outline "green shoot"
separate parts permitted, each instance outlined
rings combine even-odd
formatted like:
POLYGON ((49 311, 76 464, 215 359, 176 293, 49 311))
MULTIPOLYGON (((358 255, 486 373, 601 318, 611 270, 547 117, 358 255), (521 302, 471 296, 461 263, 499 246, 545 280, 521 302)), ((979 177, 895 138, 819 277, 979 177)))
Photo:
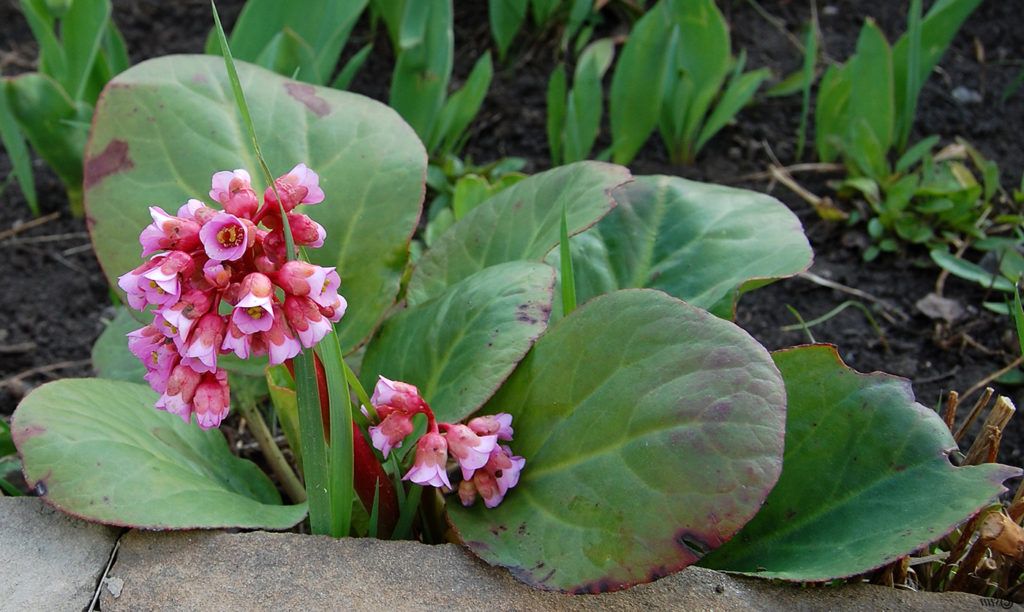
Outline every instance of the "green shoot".
POLYGON ((568 316, 576 307, 577 303, 574 274, 568 230, 566 205, 563 201, 560 226, 560 275, 563 309, 563 316, 568 316))

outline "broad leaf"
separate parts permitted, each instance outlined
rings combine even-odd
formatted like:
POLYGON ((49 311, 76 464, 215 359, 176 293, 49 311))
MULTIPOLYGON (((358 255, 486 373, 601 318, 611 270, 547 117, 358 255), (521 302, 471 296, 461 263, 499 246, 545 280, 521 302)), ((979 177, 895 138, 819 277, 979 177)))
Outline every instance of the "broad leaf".
POLYGON ((704 560, 702 566, 794 581, 821 581, 863 573, 888 563, 938 539, 1005 491, 1002 482, 1021 473, 1017 468, 993 464, 955 468, 947 456, 957 445, 937 413, 915 402, 909 381, 884 374, 860 374, 843 365, 834 347, 821 345, 782 350, 772 355, 784 378, 789 401, 783 474, 759 513, 733 540, 704 560))
POLYGON ((459 421, 476 411, 497 389, 513 370, 545 328, 551 310, 554 270, 547 265, 529 262, 512 262, 485 269, 453 285, 438 298, 402 312, 386 321, 366 352, 361 368, 364 388, 371 388, 379 375, 417 385, 439 419, 449 422, 459 421))
MULTIPOLYGON (((647 287, 659 289, 724 318, 731 318, 740 294, 778 279, 794 275, 808 268, 812 259, 812 252, 798 219, 785 205, 769 196, 746 190, 696 182, 669 176, 642 176, 615 193, 617 207, 596 226, 573 240, 574 262, 578 298, 582 302, 596 295, 617 289, 647 287)), ((553 251, 548 263, 558 266, 558 253, 553 251)))
POLYGON ((22 401, 15 414, 12 426, 13 438, 23 459, 26 482, 53 505, 66 512, 88 520, 115 525, 153 529, 240 528, 287 529, 305 518, 306 505, 283 506, 271 481, 253 463, 233 456, 219 430, 203 431, 196 424, 184 424, 179 417, 152 408, 158 396, 145 386, 125 382, 94 379, 66 379, 41 386, 22 401))
MULTIPOLYGON (((347 352, 368 337, 395 299, 406 261, 408 241, 416 226, 423 197, 426 155, 412 130, 390 109, 362 96, 292 81, 256 67, 236 62, 243 88, 250 93, 249 105, 270 169, 281 175, 301 161, 318 173, 327 200, 304 210, 328 230, 324 248, 307 250, 312 262, 337 267, 349 308, 341 323, 342 346, 347 352)), ((171 212, 191 196, 207 200, 211 175, 220 169, 248 168, 256 183, 261 182, 220 58, 201 56, 168 56, 139 64, 112 81, 98 106, 85 167, 86 203, 92 223, 91 232, 97 255, 110 282, 140 264, 138 234, 151 221, 146 207, 156 204, 171 212)))
POLYGON ((626 168, 599 162, 579 162, 537 174, 508 187, 469 212, 438 240, 419 262, 410 281, 407 296, 410 304, 419 304, 442 293, 446 287, 489 266, 516 260, 541 261, 559 241, 559 226, 563 204, 567 207, 570 234, 575 234, 593 225, 614 206, 611 192, 630 179, 626 168))
POLYGON ((780 472, 785 418, 785 396, 782 381, 767 352, 740 328, 657 291, 632 289, 597 298, 573 312, 543 336, 483 411, 512 413, 515 433, 512 449, 527 460, 519 482, 495 509, 448 504, 450 520, 469 549, 490 563, 510 568, 517 579, 544 589, 580 592, 617 590, 680 570, 727 540, 755 514, 780 472))

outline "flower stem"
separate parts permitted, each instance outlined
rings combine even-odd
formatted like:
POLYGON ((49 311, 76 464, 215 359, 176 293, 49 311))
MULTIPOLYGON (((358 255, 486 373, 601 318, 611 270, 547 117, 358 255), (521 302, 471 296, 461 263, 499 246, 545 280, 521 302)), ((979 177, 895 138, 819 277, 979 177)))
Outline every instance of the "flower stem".
POLYGON ((238 404, 244 417, 249 424, 253 435, 260 447, 266 460, 281 484, 289 498, 296 503, 305 502, 307 498, 305 490, 283 453, 276 443, 262 415, 253 402, 243 401, 238 404))

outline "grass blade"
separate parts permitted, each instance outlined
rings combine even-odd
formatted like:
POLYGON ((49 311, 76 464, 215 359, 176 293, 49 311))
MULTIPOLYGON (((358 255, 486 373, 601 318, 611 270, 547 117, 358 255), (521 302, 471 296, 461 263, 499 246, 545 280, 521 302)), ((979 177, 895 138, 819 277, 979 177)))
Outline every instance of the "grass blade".
POLYGON ((371 42, 365 45, 352 57, 348 61, 331 84, 333 88, 344 90, 348 88, 351 82, 365 63, 373 48, 373 43, 371 42))
POLYGON ((921 86, 918 66, 921 61, 921 34, 922 12, 921 0, 912 0, 910 10, 907 37, 907 63, 905 84, 905 95, 903 101, 903 108, 898 110, 901 115, 897 122, 899 131, 897 143, 898 150, 902 151, 906 148, 914 120, 916 107, 921 86))
MULTIPOLYGON (((304 476, 309 505, 310 528, 314 534, 326 534, 331 532, 332 523, 330 502, 327 486, 328 469, 326 447, 313 354, 305 350, 294 357, 296 391, 298 405, 304 476)), ((256 132, 215 3, 211 0, 216 32, 238 110, 249 134, 256 158, 267 183, 274 190, 277 201, 282 201, 276 191, 275 182, 262 154, 256 132)), ((288 259, 293 259, 295 251, 294 241, 285 213, 281 215, 288 259)))
POLYGON ((567 316, 576 308, 577 300, 573 267, 567 222, 567 208, 563 202, 560 227, 560 276, 563 310, 563 316, 567 316))
POLYGON ((801 73, 801 86, 802 96, 800 122, 798 126, 796 160, 802 159, 806 143, 806 131, 809 117, 811 90, 813 83, 818 51, 818 28, 816 14, 813 14, 810 22, 805 43, 805 52, 804 61, 801 73))
POLYGON ((566 97, 567 93, 566 74, 564 65, 559 63, 551 75, 548 85, 546 97, 547 107, 547 113, 546 128, 552 165, 558 165, 562 163, 563 157, 562 151, 566 114, 566 97))
POLYGON ((354 494, 354 461, 353 448, 352 409, 349 388, 342 364, 343 360, 337 333, 333 330, 318 344, 328 387, 330 419, 330 440, 328 466, 328 475, 331 515, 331 534, 335 537, 342 537, 349 534, 354 494))

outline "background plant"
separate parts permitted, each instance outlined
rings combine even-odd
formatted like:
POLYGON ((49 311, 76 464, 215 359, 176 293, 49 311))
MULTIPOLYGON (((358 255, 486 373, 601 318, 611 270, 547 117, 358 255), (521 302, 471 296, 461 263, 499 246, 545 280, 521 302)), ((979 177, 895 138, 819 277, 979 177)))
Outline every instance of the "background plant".
POLYGON ((53 168, 66 189, 72 214, 82 215, 82 175, 83 153, 94 106, 101 89, 114 76, 130 66, 123 38, 111 20, 110 0, 73 0, 62 3, 53 3, 42 0, 21 0, 20 6, 39 47, 39 71, 0 80, 0 137, 12 161, 15 176, 34 214, 40 213, 25 140, 53 168))
MULTIPOLYGON (((333 76, 352 29, 367 7, 368 0, 337 2, 322 0, 310 2, 293 3, 270 0, 247 0, 228 38, 235 57, 307 83, 345 89, 372 51, 372 42, 363 47, 333 76)), ((206 53, 220 56, 220 49, 215 30, 211 30, 206 46, 206 53)))
POLYGON ((547 132, 552 164, 556 165, 587 159, 598 135, 603 111, 603 78, 614 58, 614 44, 612 39, 606 38, 592 43, 583 50, 576 63, 571 89, 568 84, 564 64, 559 64, 551 74, 547 91, 547 132))
POLYGON ((769 73, 766 68, 744 73, 745 53, 733 58, 727 23, 713 0, 660 0, 634 25, 614 71, 611 87, 610 115, 613 146, 612 158, 617 163, 629 163, 657 126, 674 163, 691 163, 704 145, 749 102, 769 73))

